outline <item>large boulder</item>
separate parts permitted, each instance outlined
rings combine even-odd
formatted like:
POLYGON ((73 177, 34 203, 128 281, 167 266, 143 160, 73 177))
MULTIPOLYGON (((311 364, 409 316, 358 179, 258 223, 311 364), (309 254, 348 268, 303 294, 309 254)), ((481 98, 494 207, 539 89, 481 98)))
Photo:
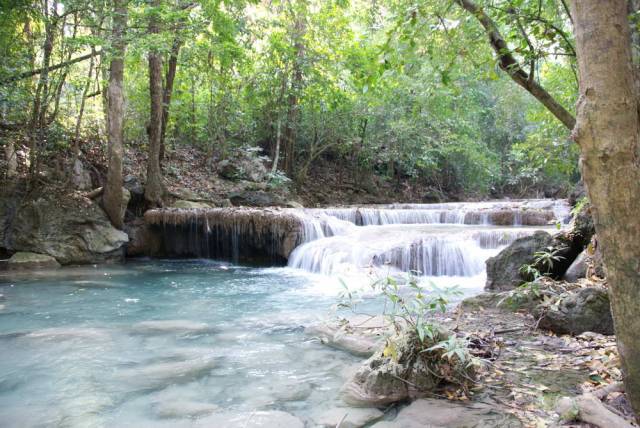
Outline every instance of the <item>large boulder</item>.
POLYGON ((542 231, 538 231, 532 235, 520 238, 515 241, 497 255, 491 258, 486 261, 487 273, 487 279, 485 289, 493 291, 501 291, 513 289, 519 286, 525 282, 521 272, 521 266, 534 262, 534 253, 552 245, 553 241, 553 237, 549 234, 542 231))
POLYGON ((126 246, 126 257, 132 257, 147 256, 155 254, 159 251, 161 240, 158 234, 154 234, 142 218, 137 218, 130 222, 124 224, 124 232, 128 235, 129 240, 126 246))
POLYGON ((269 192, 257 190, 246 190, 229 194, 229 198, 233 206, 265 207, 276 206, 287 206, 287 201, 278 195, 269 192))
POLYGON ((550 301, 536 307, 534 315, 540 319, 538 327, 560 334, 568 334, 577 335, 589 331, 607 335, 614 335, 613 322, 610 306, 609 296, 606 290, 599 288, 584 288, 574 292, 568 292, 561 295, 558 301, 550 301))
POLYGON ((548 276, 554 279, 560 279, 578 256, 583 248, 580 243, 572 240, 570 234, 558 233, 554 236, 542 231, 538 231, 532 235, 517 239, 497 255, 486 261, 487 271, 487 280, 485 289, 492 291, 501 291, 513 289, 524 283, 536 279, 532 274, 521 271, 524 265, 532 265, 540 274, 548 276), (554 260, 550 264, 544 261, 536 263, 536 252, 553 252, 554 260))
POLYGON ((124 245, 128 240, 126 233, 116 229, 112 226, 102 208, 96 203, 76 193, 68 194, 48 194, 16 204, 14 209, 6 211, 3 245, 9 250, 46 254, 53 257, 62 264, 81 264, 120 260, 124 254, 124 245))
POLYGON ((16 252, 7 262, 8 269, 38 269, 55 268, 60 267, 60 265, 55 258, 47 255, 28 252, 16 252))
POLYGON ((268 172, 264 165, 264 158, 257 156, 254 150, 240 150, 235 153, 229 158, 218 162, 217 167, 217 172, 222 177, 231 180, 248 180, 254 182, 260 182, 266 179, 268 172))
POLYGON ((434 345, 447 339, 451 334, 443 331, 437 332, 432 340, 427 338, 421 343, 414 331, 404 331, 402 334, 389 338, 386 347, 380 350, 367 360, 363 364, 341 390, 342 398, 348 405, 356 407, 384 407, 390 404, 427 395, 443 383, 462 384, 474 376, 473 367, 457 359, 445 359, 440 350, 428 350, 434 345))

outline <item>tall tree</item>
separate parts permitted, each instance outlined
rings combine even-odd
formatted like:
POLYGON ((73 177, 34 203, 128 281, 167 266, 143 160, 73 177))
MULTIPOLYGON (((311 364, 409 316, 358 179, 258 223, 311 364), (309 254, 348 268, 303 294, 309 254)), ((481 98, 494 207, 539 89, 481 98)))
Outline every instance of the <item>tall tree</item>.
POLYGON ((295 164, 295 144, 297 136, 297 130, 299 118, 300 100, 300 95, 302 91, 303 81, 303 67, 305 59, 305 50, 304 37, 306 30, 306 25, 307 9, 306 0, 302 0, 293 5, 289 4, 292 10, 294 19, 292 32, 293 50, 294 55, 292 68, 291 85, 287 101, 287 118, 284 136, 284 169, 289 176, 293 176, 295 164))
MULTIPOLYGON (((126 42, 124 37, 127 24, 127 0, 114 0, 112 39, 112 54, 109 71, 107 124, 109 145, 108 162, 108 168, 102 203, 105 210, 110 220, 115 227, 122 228, 123 224, 123 197, 122 180, 123 158, 123 131, 124 109, 124 58, 126 46, 126 42)), ((83 103, 85 94, 83 94, 83 103)))
MULTIPOLYGON (((157 40, 152 39, 148 56, 149 74, 150 109, 150 118, 148 128, 149 146, 148 150, 147 171, 147 177, 145 189, 145 199, 150 206, 162 206, 165 189, 160 164, 160 154, 162 127, 163 101, 162 66, 162 62, 161 55, 157 46, 157 40)), ((152 37, 160 33, 160 0, 152 0, 151 4, 152 8, 149 17, 149 25, 148 29, 149 33, 152 37)))
POLYGON ((631 38, 627 15, 627 2, 623 0, 606 1, 598 0, 572 0, 572 17, 574 22, 580 81, 580 96, 577 107, 577 124, 572 135, 581 148, 583 176, 593 208, 593 214, 598 241, 603 253, 610 290, 617 343, 623 366, 625 389, 636 414, 640 415, 640 304, 640 123, 638 112, 639 101, 636 89, 632 57, 631 38))

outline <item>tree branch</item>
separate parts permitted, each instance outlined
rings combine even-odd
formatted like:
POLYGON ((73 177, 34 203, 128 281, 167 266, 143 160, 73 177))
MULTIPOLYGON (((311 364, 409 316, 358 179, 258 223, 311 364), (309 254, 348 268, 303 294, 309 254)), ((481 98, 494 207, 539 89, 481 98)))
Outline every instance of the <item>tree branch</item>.
POLYGON ((525 89, 550 111, 567 129, 572 130, 575 125, 575 117, 557 101, 540 85, 534 80, 529 78, 529 74, 525 71, 511 52, 506 41, 502 36, 495 22, 479 7, 472 0, 454 0, 459 6, 474 16, 484 28, 492 48, 498 57, 500 68, 506 72, 517 84, 525 89))
MULTIPOLYGON (((93 51, 91 53, 65 61, 61 63, 48 67, 47 71, 52 71, 72 65, 76 63, 84 61, 102 53, 102 51, 93 51)), ((5 85, 13 82, 31 77, 39 74, 45 71, 45 67, 25 72, 0 80, 0 85, 5 85)))

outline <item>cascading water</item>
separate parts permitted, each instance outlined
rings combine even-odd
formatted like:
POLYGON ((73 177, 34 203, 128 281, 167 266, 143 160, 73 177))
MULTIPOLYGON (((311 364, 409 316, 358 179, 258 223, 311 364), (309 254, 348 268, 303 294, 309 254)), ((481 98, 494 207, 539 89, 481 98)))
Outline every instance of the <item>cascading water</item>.
POLYGON ((349 272, 372 268, 387 267, 424 276, 472 276, 483 272, 485 260, 516 239, 544 228, 551 228, 554 221, 562 221, 568 212, 566 202, 550 200, 523 200, 469 203, 417 204, 399 204, 358 207, 296 209, 248 209, 156 210, 146 213, 147 223, 158 231, 160 236, 159 255, 170 256, 220 258, 236 261, 247 260, 260 260, 279 265, 286 259, 289 267, 325 274, 349 272))
POLYGON ((376 269, 383 267, 424 276, 445 276, 470 277, 484 272, 486 260, 517 239, 543 229, 551 229, 553 221, 562 222, 568 213, 565 201, 537 200, 471 203, 423 204, 398 204, 381 206, 320 209, 307 209, 302 217, 306 229, 313 229, 313 233, 305 233, 305 243, 294 249, 288 260, 288 266, 326 275, 376 269), (331 222, 337 223, 341 227, 330 227, 331 222))

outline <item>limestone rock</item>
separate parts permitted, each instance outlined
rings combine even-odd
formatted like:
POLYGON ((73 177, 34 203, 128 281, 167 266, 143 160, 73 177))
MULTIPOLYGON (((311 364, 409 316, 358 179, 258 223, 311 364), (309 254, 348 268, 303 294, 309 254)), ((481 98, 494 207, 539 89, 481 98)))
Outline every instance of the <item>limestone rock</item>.
POLYGON ((217 165, 217 171, 220 176, 230 180, 248 180, 254 182, 261 182, 265 180, 268 173, 263 163, 261 158, 257 157, 251 150, 240 150, 230 158, 220 161, 217 165))
POLYGON ((286 206, 286 201, 278 195, 264 191, 258 190, 246 190, 244 191, 236 192, 229 194, 229 199, 234 206, 264 207, 275 206, 286 206))
POLYGON ((587 270, 587 263, 588 257, 585 249, 576 259, 565 273, 564 278, 567 282, 575 282, 579 279, 585 277, 587 270))
POLYGON ((17 252, 7 261, 9 269, 31 269, 54 268, 60 267, 60 265, 55 258, 47 255, 28 252, 17 252))
POLYGON ((187 320, 152 320, 136 323, 132 328, 134 332, 142 334, 163 334, 167 333, 190 334, 199 334, 212 332, 213 330, 208 324, 204 323, 187 320))
POLYGON ((188 257, 233 258, 240 257, 251 260, 267 259, 271 262, 286 260, 294 249, 303 241, 304 225, 296 210, 290 209, 213 208, 204 210, 160 209, 147 211, 144 216, 145 222, 160 239, 158 251, 152 255, 188 257))
POLYGON ((394 420, 378 422, 371 427, 376 428, 421 428, 425 427, 436 428, 464 428, 503 427, 520 427, 521 423, 511 415, 498 413, 492 406, 479 403, 472 403, 460 404, 445 400, 433 399, 419 399, 402 409, 394 420))
POLYGON ((577 335, 588 331, 608 335, 614 334, 609 297, 606 290, 599 288, 584 288, 574 292, 563 293, 558 304, 548 303, 537 306, 533 314, 540 318, 539 327, 560 334, 568 334, 577 335))
POLYGON ((551 235, 543 231, 539 231, 532 235, 520 238, 516 240, 510 245, 494 257, 490 258, 486 261, 487 271, 487 280, 485 289, 495 291, 500 291, 513 289, 525 282, 522 277, 520 270, 523 265, 533 262, 534 253, 552 244, 553 240, 551 235))
POLYGON ((206 375, 214 368, 215 364, 212 357, 200 357, 182 361, 173 361, 148 364, 142 364, 138 366, 126 368, 116 372, 114 375, 118 381, 126 383, 132 387, 140 390, 144 390, 164 388, 170 385, 192 382, 206 375))
POLYGON ((123 232, 114 228, 100 206, 89 199, 73 194, 65 195, 48 195, 27 201, 18 206, 6 222, 4 242, 8 249, 16 251, 25 251, 46 254, 53 257, 62 264, 72 264, 95 263, 122 259, 124 252, 124 246, 128 241, 128 236, 123 232))
POLYGON ((351 406, 360 407, 383 407, 390 404, 408 399, 421 397, 437 388, 441 382, 459 383, 461 379, 454 378, 446 373, 459 375, 463 372, 467 378, 474 376, 469 367, 464 367, 459 363, 441 358, 438 351, 423 351, 449 336, 448 332, 438 332, 433 340, 421 344, 414 332, 407 331, 402 334, 388 339, 387 348, 393 348, 390 352, 380 350, 367 360, 363 364, 350 381, 345 384, 341 391, 343 401, 351 406))
POLYGON ((298 418, 288 413, 281 411, 255 411, 250 413, 217 413, 196 420, 193 426, 197 427, 244 428, 304 428, 304 423, 298 418))
POLYGON ((214 404, 183 400, 175 400, 173 401, 163 401, 154 405, 154 410, 159 418, 195 418, 205 416, 217 411, 221 408, 214 404))
POLYGON ((173 208, 188 209, 201 209, 210 208, 212 207, 208 203, 192 201, 188 200, 177 200, 172 206, 173 208))
POLYGON ((384 344, 383 336, 384 326, 367 327, 359 325, 359 328, 354 328, 355 323, 349 322, 341 322, 337 321, 327 321, 312 325, 304 329, 307 335, 318 337, 322 343, 332 347, 346 351, 357 356, 369 357, 384 344))
POLYGON ((158 236, 152 232, 146 224, 143 219, 137 218, 134 221, 124 224, 124 231, 127 233, 129 240, 126 246, 126 253, 127 257, 134 257, 151 255, 156 253, 160 245, 160 240, 158 236))
POLYGON ((316 424, 324 428, 335 428, 339 425, 340 428, 361 428, 383 417, 384 413, 377 409, 373 408, 347 408, 339 407, 320 412, 313 413, 311 417, 316 424))

